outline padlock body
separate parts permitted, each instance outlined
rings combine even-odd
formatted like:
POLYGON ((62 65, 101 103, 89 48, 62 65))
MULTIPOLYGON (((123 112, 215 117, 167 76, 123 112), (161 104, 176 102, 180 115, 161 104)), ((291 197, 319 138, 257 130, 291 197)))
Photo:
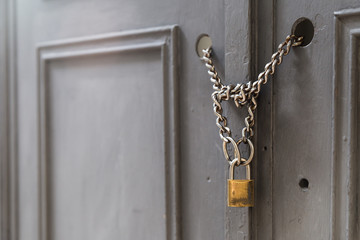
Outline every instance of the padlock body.
POLYGON ((231 207, 253 207, 254 205, 254 180, 234 180, 228 179, 228 206, 231 207))

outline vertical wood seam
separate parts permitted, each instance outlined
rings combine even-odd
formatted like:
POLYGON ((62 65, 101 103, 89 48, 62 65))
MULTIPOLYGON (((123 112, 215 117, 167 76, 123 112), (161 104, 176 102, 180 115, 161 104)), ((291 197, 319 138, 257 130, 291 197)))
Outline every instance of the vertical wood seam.
POLYGON ((16 31, 17 27, 16 16, 16 0, 3 0, 7 12, 4 17, 6 20, 6 25, 5 27, 6 31, 5 35, 6 53, 6 71, 7 91, 8 91, 6 104, 7 108, 6 118, 7 120, 6 126, 7 130, 7 151, 6 158, 8 172, 6 177, 8 178, 7 185, 8 201, 7 205, 8 209, 7 224, 7 239, 16 240, 18 237, 18 192, 17 145, 17 71, 17 53, 16 44, 17 36, 16 31))
MULTIPOLYGON (((274 239, 274 223, 273 219, 274 213, 274 206, 273 202, 274 190, 273 186, 274 180, 273 174, 274 170, 274 150, 273 143, 274 145, 275 119, 275 105, 276 103, 273 96, 274 96, 274 90, 275 82, 274 80, 275 76, 273 76, 273 81, 271 81, 270 97, 271 113, 271 130, 270 128, 271 134, 271 143, 270 141, 271 147, 269 147, 269 148, 271 152, 271 160, 270 158, 271 164, 271 181, 270 185, 271 189, 271 235, 270 239, 274 239)), ((273 0, 272 3, 272 36, 271 40, 272 44, 272 52, 274 52, 276 48, 276 34, 277 30, 276 25, 276 8, 277 0, 273 0)))

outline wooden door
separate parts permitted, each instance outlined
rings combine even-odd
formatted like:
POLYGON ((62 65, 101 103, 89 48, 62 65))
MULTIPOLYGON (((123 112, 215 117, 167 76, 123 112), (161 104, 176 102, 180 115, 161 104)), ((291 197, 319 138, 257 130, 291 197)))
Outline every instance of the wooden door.
POLYGON ((308 41, 308 45, 294 49, 286 58, 276 74, 266 97, 260 100, 258 116, 258 132, 256 171, 261 187, 257 187, 257 201, 261 203, 255 209, 252 233, 255 239, 359 239, 359 193, 358 136, 360 132, 358 127, 359 117, 358 113, 359 69, 358 31, 360 26, 360 5, 358 1, 290 1, 277 1, 273 7, 264 5, 258 7, 258 31, 259 46, 257 67, 263 66, 271 48, 275 48, 293 26, 298 27, 308 41), (297 25, 306 18, 313 24, 297 25), (272 15, 266 15, 268 6, 273 9, 272 15), (267 138, 263 133, 268 131, 267 138), (271 36, 273 43, 269 43, 271 36))
MULTIPOLYGON (((354 0, 337 2, 315 1, 244 1, 226 0, 222 1, 108 0, 78 1, 40 0, 0 0, 0 158, 1 168, 0 199, 1 239, 18 240, 147 239, 151 240, 234 239, 293 239, 359 239, 359 199, 358 128, 359 52, 360 4, 354 0), (292 50, 269 82, 260 93, 256 118, 255 159, 252 165, 256 199, 254 208, 226 208, 226 181, 229 167, 224 159, 212 109, 211 95, 212 91, 206 70, 195 51, 198 37, 207 33, 212 39, 215 64, 225 83, 247 82, 256 78, 280 43, 293 29, 303 33, 309 44, 292 50)), ((225 112, 235 136, 240 136, 246 111, 224 103, 225 112)), ((244 171, 237 168, 236 177, 244 178, 244 171)))
MULTIPOLYGON (((211 189, 205 177, 201 178, 189 169, 200 170, 204 166, 197 161, 200 142, 192 145, 193 131, 198 131, 200 112, 209 109, 207 93, 200 97, 194 78, 200 80, 204 73, 195 66, 202 66, 194 50, 196 39, 200 33, 209 29, 218 35, 219 52, 223 52, 223 7, 221 2, 212 4, 214 8, 207 17, 198 15, 206 2, 194 4, 190 2, 170 1, 49 1, 38 0, 34 1, 2 1, 2 67, 2 99, 9 88, 8 109, 3 101, 2 113, 9 114, 2 126, 8 126, 8 131, 2 133, 6 155, 2 152, 3 165, 11 171, 2 170, 3 177, 7 182, 2 182, 2 239, 52 240, 59 239, 163 239, 198 238, 223 237, 223 220, 212 218, 214 208, 221 215, 225 206, 218 202, 223 193, 223 181, 215 182, 218 198, 198 201, 204 193, 197 189, 211 189), (184 152, 182 156, 187 161, 181 161, 180 145, 182 141, 184 152), (180 169, 187 173, 180 183, 180 169), (201 214, 194 213, 195 209, 201 210, 201 214), (214 23, 208 27, 209 20, 214 23)), ((216 161, 221 170, 217 178, 223 178, 222 162, 216 161)), ((197 82, 207 87, 207 80, 197 82)))

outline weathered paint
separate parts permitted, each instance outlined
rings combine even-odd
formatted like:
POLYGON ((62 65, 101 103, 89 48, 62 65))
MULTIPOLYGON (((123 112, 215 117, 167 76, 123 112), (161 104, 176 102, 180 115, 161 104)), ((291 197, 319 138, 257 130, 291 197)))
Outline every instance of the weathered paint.
MULTIPOLYGON (((283 1, 248 0, 120 1, 51 1, 1 0, 0 104, 1 218, 0 237, 5 240, 72 239, 132 239, 137 238, 156 239, 262 239, 359 239, 358 210, 359 201, 358 128, 358 37, 360 18, 358 1, 283 1), (292 50, 269 83, 261 89, 256 120, 256 158, 252 166, 252 175, 255 180, 255 208, 226 208, 226 179, 228 174, 212 110, 210 95, 212 91, 206 71, 195 52, 196 38, 204 32, 212 37, 216 68, 227 84, 254 80, 278 45, 291 30, 293 23, 300 17, 308 17, 315 25, 315 36, 308 46, 292 50), (298 184, 301 178, 309 179, 309 187, 305 192, 298 184)), ((246 111, 225 103, 225 112, 235 136, 239 136, 246 111)), ((244 170, 237 170, 237 176, 244 176, 244 170)))

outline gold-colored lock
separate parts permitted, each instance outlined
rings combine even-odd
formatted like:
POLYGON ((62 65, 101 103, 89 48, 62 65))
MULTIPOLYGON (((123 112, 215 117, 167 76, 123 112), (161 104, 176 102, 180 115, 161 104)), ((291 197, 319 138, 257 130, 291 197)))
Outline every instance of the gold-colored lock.
POLYGON ((234 160, 230 162, 229 176, 228 183, 228 206, 231 207, 253 207, 254 205, 254 180, 250 180, 250 165, 246 165, 246 179, 236 180, 234 180, 234 168, 238 163, 238 159, 234 159, 234 160))

